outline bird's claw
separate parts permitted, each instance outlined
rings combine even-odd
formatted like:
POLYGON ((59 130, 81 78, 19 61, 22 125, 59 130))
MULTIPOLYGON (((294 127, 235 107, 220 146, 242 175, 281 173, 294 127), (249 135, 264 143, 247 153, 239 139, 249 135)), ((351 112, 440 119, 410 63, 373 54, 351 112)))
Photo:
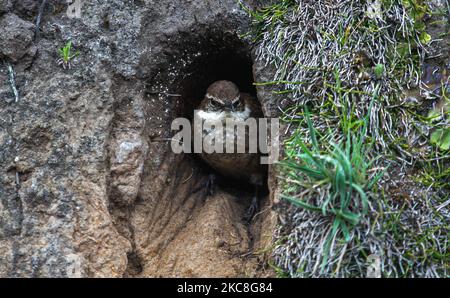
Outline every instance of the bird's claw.
POLYGON ((202 189, 204 190, 204 195, 207 196, 213 196, 215 192, 215 182, 216 178, 215 174, 209 174, 207 179, 203 182, 197 188, 193 190, 193 193, 195 193, 202 189))
POLYGON ((213 196, 215 192, 215 184, 216 176, 213 174, 209 174, 206 183, 206 187, 205 189, 206 195, 213 196))
POLYGON ((246 223, 250 223, 255 215, 257 210, 258 210, 258 201, 256 195, 255 198, 254 196, 250 205, 246 211, 243 218, 246 223))

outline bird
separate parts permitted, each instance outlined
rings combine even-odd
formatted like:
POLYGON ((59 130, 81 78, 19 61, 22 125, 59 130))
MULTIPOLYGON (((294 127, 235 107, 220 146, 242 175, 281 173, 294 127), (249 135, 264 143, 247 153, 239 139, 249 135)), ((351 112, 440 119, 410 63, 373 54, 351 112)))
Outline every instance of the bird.
MULTIPOLYGON (((254 118, 258 124, 258 119, 263 117, 262 109, 258 103, 256 98, 247 93, 241 92, 236 84, 227 80, 220 80, 214 82, 207 88, 205 96, 194 113, 194 116, 203 121, 208 120, 220 121, 225 128, 227 119, 233 120, 236 123, 243 123, 250 118, 254 118)), ((235 152, 231 153, 219 153, 215 152, 209 153, 202 151, 199 155, 202 160, 212 168, 224 177, 247 183, 254 186, 255 192, 250 206, 244 216, 245 220, 250 221, 258 208, 258 195, 263 183, 263 167, 260 162, 259 150, 255 153, 249 153, 249 131, 245 129, 245 153, 239 153, 235 152)), ((202 129, 196 132, 202 136, 202 141, 211 142, 217 141, 216 139, 207 137, 213 135, 217 137, 217 132, 215 127, 208 129, 194 127, 194 129, 202 129)), ((237 130, 226 127, 219 136, 223 136, 222 143, 225 144, 227 138, 231 138, 235 149, 238 138, 236 136, 237 130)), ((212 174, 208 179, 207 185, 209 194, 213 194, 213 185, 216 177, 212 174)), ((257 140, 253 140, 258 144, 257 140)))

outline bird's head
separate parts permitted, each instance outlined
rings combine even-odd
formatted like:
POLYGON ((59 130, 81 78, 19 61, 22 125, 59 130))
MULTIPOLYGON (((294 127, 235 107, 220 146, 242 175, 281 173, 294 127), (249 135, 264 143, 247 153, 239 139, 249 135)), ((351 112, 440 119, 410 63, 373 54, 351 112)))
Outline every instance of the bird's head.
POLYGON ((209 110, 218 111, 239 111, 244 108, 242 102, 240 95, 240 92, 237 86, 231 81, 222 80, 215 82, 209 86, 206 93, 205 98, 208 104, 207 106, 209 110))

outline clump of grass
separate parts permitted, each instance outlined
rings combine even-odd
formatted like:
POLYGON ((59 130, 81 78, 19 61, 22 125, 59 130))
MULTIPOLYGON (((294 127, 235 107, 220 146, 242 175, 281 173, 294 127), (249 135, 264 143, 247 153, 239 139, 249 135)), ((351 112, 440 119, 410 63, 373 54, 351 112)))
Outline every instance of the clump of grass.
MULTIPOLYGON (((366 114, 373 93, 377 84, 380 84, 380 99, 371 111, 368 129, 376 140, 375 146, 379 149, 387 149, 391 142, 403 136, 404 131, 395 129, 398 122, 409 115, 401 112, 405 99, 398 96, 404 85, 415 86, 420 82, 420 64, 423 60, 426 49, 420 37, 425 32, 421 21, 427 9, 416 0, 404 1, 396 0, 374 1, 380 4, 380 10, 374 9, 372 1, 293 1, 283 0, 251 12, 255 30, 254 35, 259 43, 256 52, 259 59, 276 66, 273 82, 292 98, 292 106, 301 107, 308 103, 317 106, 339 105, 338 96, 330 96, 334 91, 331 86, 336 86, 335 71, 338 72, 342 88, 351 91, 355 115, 359 117, 366 114), (377 13, 368 13, 370 8, 377 13), (392 106, 399 107, 392 110, 392 106)), ((322 127, 326 120, 330 126, 332 119, 318 118, 315 127, 322 127)), ((291 109, 286 116, 295 117, 296 109, 291 109)), ((408 157, 401 149, 395 148, 400 151, 404 158, 408 157)))
POLYGON ((360 221, 363 216, 367 214, 370 194, 368 194, 380 178, 383 173, 372 169, 373 161, 367 161, 365 140, 367 131, 368 117, 363 118, 364 125, 356 135, 348 130, 346 140, 338 144, 332 144, 320 147, 316 135, 316 131, 313 126, 307 110, 305 115, 310 137, 310 150, 302 140, 304 135, 295 133, 287 145, 291 151, 286 154, 290 157, 281 163, 286 173, 285 178, 289 183, 305 187, 302 192, 290 190, 293 195, 284 193, 282 197, 296 206, 313 212, 317 212, 327 218, 331 218, 329 227, 324 235, 323 240, 320 244, 322 254, 318 253, 317 257, 322 257, 321 272, 330 271, 329 264, 334 264, 333 256, 338 256, 345 252, 345 248, 338 254, 333 254, 331 250, 336 246, 336 241, 350 242, 353 236, 352 230, 360 221))
MULTIPOLYGON (((441 112, 433 121, 423 115, 420 99, 410 100, 404 93, 405 89, 421 87, 422 95, 426 92, 421 81, 421 70, 428 48, 435 40, 427 33, 424 17, 430 11, 425 2, 420 0, 334 1, 279 0, 266 7, 249 12, 254 22, 254 40, 258 42, 256 53, 259 61, 274 66, 275 72, 270 82, 258 82, 257 85, 278 85, 280 94, 286 94, 282 118, 291 128, 296 126, 293 136, 285 144, 288 161, 285 165, 284 187, 285 200, 279 213, 281 223, 276 237, 283 240, 273 252, 276 267, 292 276, 365 276, 368 256, 373 253, 381 257, 382 276, 448 276, 449 194, 448 152, 432 141, 433 132, 449 127, 448 112, 441 112), (357 158, 358 142, 363 135, 363 155, 357 158), (374 174, 380 169, 385 169, 389 163, 389 169, 381 179, 374 174), (308 117, 303 111, 306 106, 310 107, 308 117), (371 156, 381 156, 370 164, 371 156), (347 171, 349 163, 356 172, 347 171), (344 175, 335 175, 343 171, 344 175)), ((427 98, 430 102, 439 102, 432 91, 427 98)), ((449 85, 448 79, 443 88, 447 90, 449 85)))
POLYGON ((72 53, 72 42, 70 41, 68 41, 65 46, 59 49, 58 51, 60 58, 58 61, 58 64, 63 66, 64 69, 69 68, 70 70, 71 66, 71 61, 80 54, 79 53, 79 52, 72 53))
POLYGON ((244 5, 242 1, 238 0, 238 2, 243 9, 251 16, 255 24, 254 29, 252 33, 253 41, 256 41, 262 38, 265 32, 272 32, 275 27, 277 23, 285 21, 285 15, 287 15, 292 7, 296 3, 295 0, 280 0, 275 2, 271 5, 263 7, 256 11, 249 9, 244 5))
MULTIPOLYGON (((278 232, 280 239, 273 253, 277 270, 292 277, 365 277, 368 264, 368 256, 375 255, 380 257, 381 274, 385 277, 430 277, 449 276, 449 253, 450 213, 448 209, 450 197, 438 197, 412 180, 401 176, 401 170, 396 175, 388 172, 384 156, 371 157, 373 142, 367 134, 368 115, 361 120, 348 118, 342 108, 338 113, 341 118, 340 127, 331 128, 325 133, 320 133, 314 128, 308 112, 304 113, 304 119, 297 123, 298 127, 286 144, 286 160, 281 163, 283 169, 281 178, 285 183, 283 197, 287 203, 281 205, 281 225, 278 232), (346 130, 346 137, 337 144, 330 143, 333 134, 341 135, 346 130), (305 121, 308 128, 307 135, 303 128, 305 121)), ((395 162, 390 168, 396 168, 400 164, 395 162)))

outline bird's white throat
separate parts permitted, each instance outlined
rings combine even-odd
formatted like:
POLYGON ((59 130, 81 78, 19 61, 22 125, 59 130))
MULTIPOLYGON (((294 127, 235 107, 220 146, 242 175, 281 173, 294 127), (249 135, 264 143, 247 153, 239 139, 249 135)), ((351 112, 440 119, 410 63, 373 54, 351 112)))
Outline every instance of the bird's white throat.
POLYGON ((224 120, 228 118, 231 118, 235 120, 240 121, 240 120, 244 121, 249 118, 250 114, 250 110, 248 106, 246 106, 244 111, 239 111, 231 112, 227 113, 223 111, 219 112, 220 111, 211 111, 197 110, 195 115, 201 119, 211 121, 217 121, 224 120))

